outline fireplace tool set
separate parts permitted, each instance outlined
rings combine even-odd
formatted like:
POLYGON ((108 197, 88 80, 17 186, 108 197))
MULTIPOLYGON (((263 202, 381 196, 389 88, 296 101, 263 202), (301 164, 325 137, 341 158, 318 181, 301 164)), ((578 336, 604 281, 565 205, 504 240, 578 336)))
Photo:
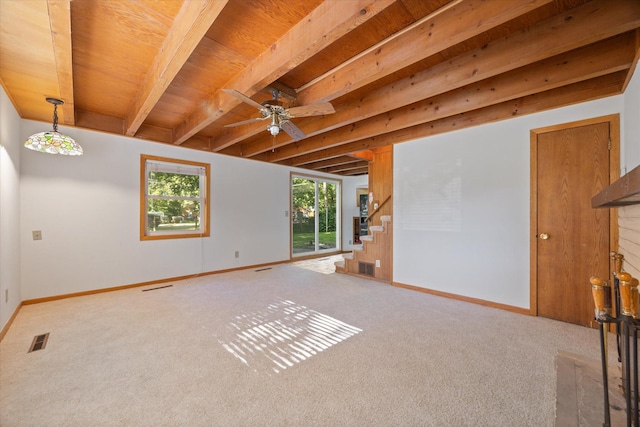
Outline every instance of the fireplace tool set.
POLYGON ((638 331, 640 323, 638 280, 622 270, 623 255, 613 252, 610 257, 614 260, 613 283, 613 290, 608 281, 595 276, 590 279, 595 306, 595 320, 599 323, 604 395, 604 427, 610 427, 610 413, 608 387, 607 339, 610 324, 616 324, 616 336, 618 359, 622 367, 622 386, 626 401, 626 409, 627 427, 639 427, 638 370, 638 331), (615 300, 615 305, 612 304, 612 290, 615 300))

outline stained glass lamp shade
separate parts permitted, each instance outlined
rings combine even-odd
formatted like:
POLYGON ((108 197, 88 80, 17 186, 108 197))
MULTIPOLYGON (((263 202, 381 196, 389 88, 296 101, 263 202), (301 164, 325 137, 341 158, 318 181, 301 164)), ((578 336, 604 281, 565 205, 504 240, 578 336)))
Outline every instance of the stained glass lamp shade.
POLYGON ((40 132, 30 136, 24 144, 26 148, 44 153, 68 155, 83 155, 83 148, 71 138, 57 131, 58 116, 57 115, 57 106, 64 103, 62 100, 54 98, 46 98, 46 101, 54 105, 53 124, 53 131, 40 132))

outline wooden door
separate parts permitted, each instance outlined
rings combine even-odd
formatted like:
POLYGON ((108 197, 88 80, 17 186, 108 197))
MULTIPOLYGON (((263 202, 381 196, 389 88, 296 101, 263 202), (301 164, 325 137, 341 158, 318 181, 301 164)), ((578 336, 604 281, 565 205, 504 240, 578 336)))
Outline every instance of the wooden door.
POLYGON ((609 209, 592 209, 591 198, 610 183, 610 122, 600 122, 561 129, 537 134, 537 149, 535 178, 537 182, 537 212, 535 237, 537 290, 537 313, 541 316, 585 326, 593 326, 593 303, 589 281, 590 276, 599 276, 606 279, 609 275, 610 227, 609 209))

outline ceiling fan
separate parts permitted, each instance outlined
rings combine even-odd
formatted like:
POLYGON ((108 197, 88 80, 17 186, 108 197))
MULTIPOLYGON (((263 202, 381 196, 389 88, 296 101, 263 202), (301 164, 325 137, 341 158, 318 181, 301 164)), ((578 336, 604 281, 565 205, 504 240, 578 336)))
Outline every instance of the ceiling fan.
POLYGON ((275 137, 282 130, 297 142, 306 137, 306 134, 289 119, 296 117, 300 117, 322 115, 335 113, 334 107, 328 102, 288 108, 283 107, 282 102, 278 101, 279 91, 274 89, 272 92, 273 99, 265 101, 261 104, 238 91, 233 89, 222 89, 223 91, 256 108, 260 111, 262 117, 255 118, 239 122, 226 125, 226 127, 233 127, 269 119, 272 122, 267 126, 267 130, 275 137))

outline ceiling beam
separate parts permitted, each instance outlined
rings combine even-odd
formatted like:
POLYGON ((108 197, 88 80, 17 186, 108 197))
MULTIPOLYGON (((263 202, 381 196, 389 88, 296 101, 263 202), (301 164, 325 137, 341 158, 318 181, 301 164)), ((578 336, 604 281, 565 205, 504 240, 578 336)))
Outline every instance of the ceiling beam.
POLYGON ((368 167, 368 162, 362 160, 355 163, 324 168, 313 168, 316 170, 327 173, 340 173, 356 169, 360 169, 368 167))
POLYGON ((79 108, 76 111, 76 126, 83 128, 96 130, 113 134, 124 135, 124 120, 118 117, 110 116, 91 111, 86 111, 79 108))
MULTIPOLYGON (((324 2, 297 24, 267 50, 260 55, 249 67, 227 83, 227 88, 235 89, 250 97, 355 28, 367 21, 397 0, 379 0, 373 3, 369 0, 353 0, 348 1, 324 2)), ((239 105, 241 101, 221 91, 217 91, 211 98, 198 103, 199 107, 182 123, 174 131, 174 144, 179 145, 229 111, 239 105)))
POLYGON ((146 75, 143 81, 125 122, 126 129, 125 134, 131 137, 135 134, 173 80, 212 25, 229 0, 206 0, 204 1, 184 1, 180 10, 174 19, 173 24, 146 75))
POLYGON ((634 62, 634 64, 629 71, 627 78, 624 85, 624 90, 625 90, 631 79, 634 74, 636 68, 639 60, 640 60, 640 28, 636 29, 636 54, 634 62))
POLYGON ((341 157, 333 158, 321 161, 313 162, 305 165, 305 168, 318 169, 336 166, 355 163, 362 161, 362 159, 349 156, 339 156, 341 157))
POLYGON ((74 102, 72 48, 71 29, 70 0, 48 0, 47 5, 52 38, 53 49, 56 63, 57 80, 59 91, 59 96, 65 103, 61 106, 62 112, 62 122, 66 125, 75 125, 75 111, 74 102))
POLYGON ((337 129, 254 157, 256 159, 276 162, 333 146, 339 145, 412 126, 429 121, 450 116, 508 100, 518 98, 564 85, 630 68, 635 55, 633 31, 580 49, 539 62, 531 66, 518 69, 426 100, 337 129))
POLYGON ((351 154, 353 156, 361 158, 368 161, 373 161, 374 154, 372 150, 364 150, 362 151, 358 151, 351 154))
MULTIPOLYGON (((369 93, 360 98, 336 106, 336 113, 329 116, 303 119, 297 123, 309 137, 414 103, 423 99, 453 90, 541 60, 562 53, 623 33, 640 26, 640 2, 633 0, 625 0, 613 3, 607 0, 598 0, 551 18, 519 32, 462 55, 369 93)), ((290 137, 284 135, 275 142, 270 138, 260 138, 242 146, 242 156, 249 157, 295 142, 290 137)))
MULTIPOLYGON (((485 2, 479 4, 472 0, 458 0, 444 6, 403 30, 386 39, 308 84, 298 90, 297 102, 301 105, 329 101, 392 73, 490 29, 548 2, 547 0, 532 2, 521 0, 509 2, 509 7, 505 7, 503 2, 485 2)), ((216 137, 216 151, 264 131, 266 126, 259 123, 251 126, 226 130, 216 137)), ((242 148, 243 155, 250 157, 272 148, 267 146, 266 140, 262 139, 242 148)), ((294 141, 288 137, 280 140, 280 145, 285 145, 294 141)), ((316 133, 305 129, 305 133, 311 137, 316 133)), ((332 123, 339 119, 331 118, 332 123)), ((342 110, 350 109, 346 105, 342 110)))
POLYGON ((318 102, 330 101, 402 69, 423 59, 436 54, 446 48, 465 41, 479 34, 551 2, 553 0, 511 0, 507 2, 488 1, 479 3, 474 0, 459 0, 445 6, 354 58, 299 89, 297 99, 302 105, 318 102))
POLYGON ((280 162, 280 164, 290 166, 301 166, 318 160, 347 155, 354 152, 383 147, 408 141, 504 120, 548 110, 620 94, 627 74, 626 70, 562 87, 466 112, 403 129, 303 155, 280 162))
POLYGON ((364 167, 347 171, 346 171, 340 174, 346 176, 351 176, 367 174, 368 172, 368 166, 366 167, 364 167))

